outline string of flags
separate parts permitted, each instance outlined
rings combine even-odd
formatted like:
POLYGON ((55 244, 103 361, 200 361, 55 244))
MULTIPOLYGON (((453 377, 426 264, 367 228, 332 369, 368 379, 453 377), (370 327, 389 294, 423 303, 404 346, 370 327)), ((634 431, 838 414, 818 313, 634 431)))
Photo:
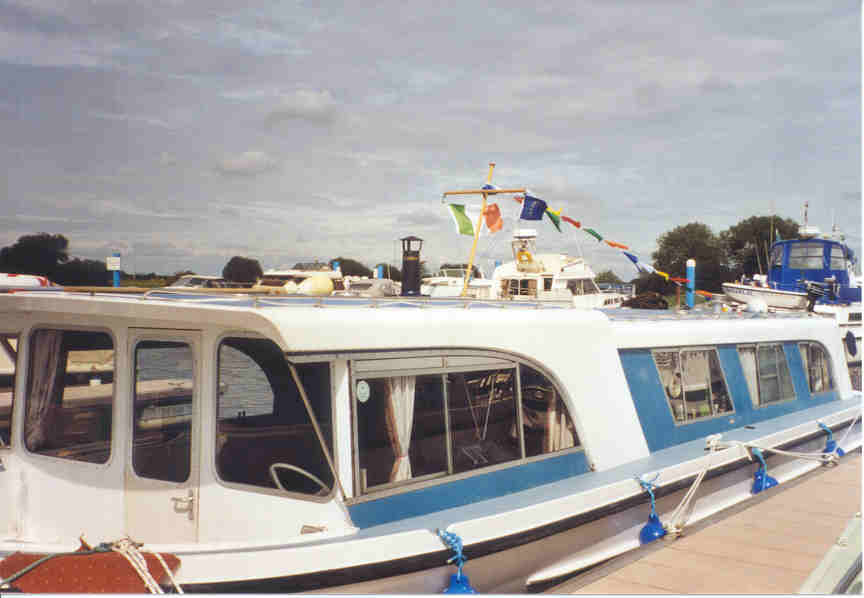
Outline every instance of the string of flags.
MULTIPOLYGON (((545 201, 532 195, 526 191, 525 195, 512 197, 515 201, 521 204, 521 211, 518 219, 540 221, 546 215, 558 231, 562 233, 561 222, 566 222, 592 236, 598 241, 621 251, 636 267, 637 271, 661 276, 668 282, 672 282, 679 286, 690 281, 686 278, 672 277, 667 273, 656 269, 652 266, 641 261, 638 256, 629 251, 629 246, 612 240, 606 239, 595 229, 583 226, 581 222, 562 214, 562 209, 552 210, 545 201)), ((475 233, 473 221, 479 218, 472 219, 467 212, 464 204, 451 203, 447 205, 459 233, 473 236, 475 233)), ((481 229, 484 223, 490 234, 499 231, 504 227, 500 207, 495 203, 489 203, 483 212, 483 219, 481 229)), ((696 290, 697 294, 710 298, 712 293, 696 290)), ((492 185, 486 185, 483 189, 498 189, 492 185)), ((475 212, 479 215, 479 209, 475 212)))

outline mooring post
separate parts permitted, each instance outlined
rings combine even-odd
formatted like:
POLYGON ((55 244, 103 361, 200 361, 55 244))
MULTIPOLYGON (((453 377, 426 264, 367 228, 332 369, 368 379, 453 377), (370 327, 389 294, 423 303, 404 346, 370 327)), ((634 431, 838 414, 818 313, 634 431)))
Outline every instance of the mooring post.
POLYGON ((686 287, 687 285, 686 301, 688 308, 692 309, 694 306, 695 274, 695 266, 696 264, 694 259, 688 259, 686 263, 686 276, 687 280, 686 287))

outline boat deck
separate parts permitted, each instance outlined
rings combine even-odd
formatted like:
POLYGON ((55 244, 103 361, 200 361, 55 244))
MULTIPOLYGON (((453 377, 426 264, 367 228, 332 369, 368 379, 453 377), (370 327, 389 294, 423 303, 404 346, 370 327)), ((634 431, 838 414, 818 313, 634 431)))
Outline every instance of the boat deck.
MULTIPOLYGON (((849 531, 861 526, 862 466, 861 453, 847 455, 835 468, 823 468, 796 481, 777 486, 741 506, 733 508, 685 531, 685 535, 673 541, 659 540, 545 591, 558 594, 767 594, 832 593, 833 587, 828 579, 844 556, 852 564, 861 554, 860 534, 849 531)), ((835 579, 841 578, 846 566, 835 579)))

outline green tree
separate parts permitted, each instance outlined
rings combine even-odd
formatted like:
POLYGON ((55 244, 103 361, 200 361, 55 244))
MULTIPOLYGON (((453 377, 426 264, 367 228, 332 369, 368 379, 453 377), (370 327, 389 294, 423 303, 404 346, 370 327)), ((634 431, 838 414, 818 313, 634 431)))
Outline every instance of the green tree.
POLYGON ((402 274, 400 269, 393 265, 391 265, 382 262, 375 265, 376 272, 379 266, 383 266, 384 277, 394 281, 401 282, 402 278, 402 274))
POLYGON ((611 269, 600 272, 595 278, 595 282, 600 283, 622 284, 623 282, 611 269))
POLYGON ((720 291, 722 283, 734 278, 725 264, 723 246, 720 240, 706 224, 694 222, 676 228, 661 235, 658 240, 658 250, 652 254, 654 268, 676 277, 684 277, 686 273, 686 260, 693 258, 696 262, 696 288, 711 291, 720 291))
POLYGON ((753 216, 743 220, 726 230, 721 232, 719 236, 725 255, 726 264, 729 269, 731 278, 735 279, 743 274, 750 275, 758 272, 767 273, 768 255, 771 243, 777 240, 779 234, 782 239, 789 239, 796 238, 798 233, 798 225, 794 220, 781 218, 776 216, 753 216))
POLYGON ((10 273, 17 273, 39 275, 45 276, 56 282, 57 268, 68 261, 68 240, 62 235, 51 235, 47 233, 40 233, 33 235, 21 236, 15 244, 0 250, 0 271, 10 273))
POLYGON ((233 256, 222 270, 222 276, 226 281, 244 283, 254 283, 263 275, 263 271, 258 260, 253 259, 240 256, 233 256))
POLYGON ((330 267, 333 267, 334 262, 339 262, 339 267, 343 276, 351 275, 354 276, 362 276, 371 277, 373 271, 358 261, 350 258, 344 258, 340 256, 329 261, 330 267))
POLYGON ((66 286, 108 286, 112 277, 112 273, 108 271, 104 261, 87 259, 82 260, 77 258, 74 258, 62 264, 59 264, 55 270, 53 280, 57 283, 66 286))
MULTIPOLYGON (((468 267, 468 263, 445 263, 440 266, 440 270, 447 269, 460 269, 464 271, 468 267)), ((480 270, 476 264, 472 264, 472 278, 477 278, 481 276, 480 270)))

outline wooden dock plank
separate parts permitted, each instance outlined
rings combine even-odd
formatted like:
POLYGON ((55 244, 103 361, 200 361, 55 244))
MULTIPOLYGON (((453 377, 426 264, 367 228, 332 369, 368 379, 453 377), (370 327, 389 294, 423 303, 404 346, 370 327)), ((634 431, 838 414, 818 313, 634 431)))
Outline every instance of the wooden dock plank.
POLYGON ((719 521, 688 531, 675 541, 660 540, 642 555, 617 568, 612 564, 603 567, 609 572, 594 581, 577 578, 551 589, 549 593, 609 594, 795 594, 843 532, 852 517, 861 511, 862 489, 861 454, 844 457, 837 466, 815 472, 804 479, 766 491, 752 505, 733 510, 719 521))

